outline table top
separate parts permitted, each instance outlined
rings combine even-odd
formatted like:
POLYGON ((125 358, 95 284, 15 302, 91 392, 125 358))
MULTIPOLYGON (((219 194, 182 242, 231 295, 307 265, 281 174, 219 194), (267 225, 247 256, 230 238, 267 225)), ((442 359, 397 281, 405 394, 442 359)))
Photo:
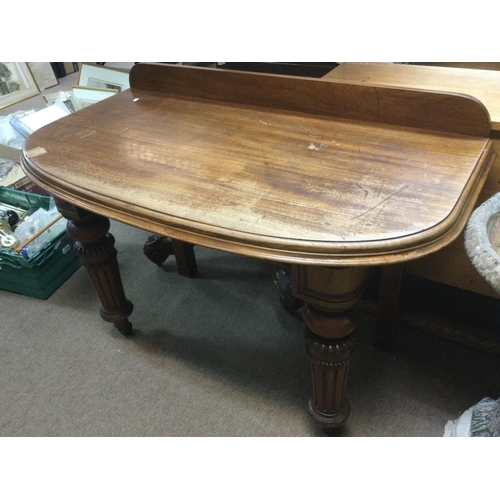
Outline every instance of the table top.
POLYGON ((334 265, 380 264, 416 257, 445 246, 462 231, 494 156, 488 135, 490 127, 489 117, 480 103, 467 97, 435 93, 377 88, 304 78, 253 74, 204 68, 141 64, 132 68, 130 89, 43 127, 27 139, 21 159, 26 174, 53 195, 88 210, 163 235, 214 248, 282 262, 334 265))
POLYGON ((490 114, 492 130, 500 131, 500 71, 415 65, 382 63, 341 63, 339 66, 323 77, 327 80, 370 84, 442 91, 467 94, 476 98, 484 104, 490 114))

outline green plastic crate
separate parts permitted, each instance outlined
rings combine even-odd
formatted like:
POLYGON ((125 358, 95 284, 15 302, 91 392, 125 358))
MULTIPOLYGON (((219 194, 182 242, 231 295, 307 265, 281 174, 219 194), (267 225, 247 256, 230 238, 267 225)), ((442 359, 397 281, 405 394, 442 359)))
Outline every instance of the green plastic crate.
MULTIPOLYGON (((47 299, 79 268, 81 264, 76 254, 72 249, 74 241, 67 235, 66 230, 62 232, 31 259, 5 250, 0 250, 0 289, 9 291, 36 298, 47 299)), ((40 208, 49 209, 51 197, 0 187, 0 201, 25 210, 31 208, 36 209, 40 208)))

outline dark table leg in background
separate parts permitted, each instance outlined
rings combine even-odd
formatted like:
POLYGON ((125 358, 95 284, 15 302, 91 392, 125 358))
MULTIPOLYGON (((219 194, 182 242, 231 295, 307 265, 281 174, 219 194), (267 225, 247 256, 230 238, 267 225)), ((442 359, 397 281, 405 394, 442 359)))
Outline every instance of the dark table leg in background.
POLYGON ((176 239, 172 239, 172 243, 177 266, 179 274, 186 277, 195 277, 198 272, 196 260, 194 250, 194 245, 186 243, 176 239))
POLYGON ((392 347, 394 333, 396 325, 398 310, 398 304, 404 264, 393 264, 382 267, 377 306, 377 322, 375 334, 375 346, 386 351, 390 351, 392 347))
POLYGON ((175 256, 179 274, 186 277, 195 277, 198 273, 197 265, 194 250, 194 245, 166 237, 154 234, 148 237, 143 250, 146 257, 159 266, 171 255, 175 256))
POLYGON ((100 298, 102 306, 100 314, 105 321, 110 322, 124 335, 132 333, 132 325, 128 319, 133 309, 133 305, 125 296, 117 261, 116 257, 117 252, 114 246, 114 237, 108 232, 110 227, 109 219, 92 213, 61 200, 55 199, 58 210, 68 221, 67 226, 67 233, 75 241, 74 250, 88 273, 100 298))

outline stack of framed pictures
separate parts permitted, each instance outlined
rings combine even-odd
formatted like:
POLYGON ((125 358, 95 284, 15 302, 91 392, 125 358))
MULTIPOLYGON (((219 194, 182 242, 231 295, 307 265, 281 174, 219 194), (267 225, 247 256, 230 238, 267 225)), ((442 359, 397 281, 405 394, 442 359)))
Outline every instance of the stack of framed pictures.
POLYGON ((97 102, 110 97, 121 91, 129 88, 129 70, 102 66, 94 63, 80 63, 80 70, 77 85, 72 86, 72 90, 70 91, 42 95, 48 106, 62 103, 68 108, 70 112, 75 112, 97 102))
MULTIPOLYGON (((59 96, 60 93, 48 94, 44 93, 43 96, 48 105, 53 105, 58 97, 66 98, 70 113, 109 97, 129 87, 129 69, 107 67, 94 63, 72 63, 79 67, 78 83, 69 91, 65 92, 65 96, 59 96)), ((46 90, 59 84, 50 62, 0 62, 0 109, 4 108, 35 96, 46 90)))
POLYGON ((80 69, 78 85, 73 86, 73 95, 78 109, 81 109, 94 103, 112 96, 117 93, 129 88, 129 71, 124 69, 112 68, 108 68, 102 65, 87 63, 82 63, 80 69))

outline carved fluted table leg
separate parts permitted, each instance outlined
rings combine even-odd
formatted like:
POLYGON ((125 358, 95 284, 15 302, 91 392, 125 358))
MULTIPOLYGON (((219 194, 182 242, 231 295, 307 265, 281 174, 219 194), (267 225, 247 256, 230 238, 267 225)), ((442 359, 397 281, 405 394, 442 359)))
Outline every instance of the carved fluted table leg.
POLYGON ((58 210, 68 221, 67 226, 67 233, 75 242, 74 249, 89 275, 100 298, 102 306, 100 313, 104 320, 113 324, 124 336, 132 333, 132 325, 128 319, 133 309, 133 305, 125 296, 117 261, 116 257, 117 252, 114 246, 114 237, 108 232, 110 227, 109 219, 96 215, 67 203, 61 200, 55 199, 58 210))
POLYGON ((364 289, 368 275, 368 268, 337 268, 306 266, 292 266, 293 294, 298 298, 306 302, 303 308, 303 316, 305 328, 306 346, 310 359, 312 382, 312 397, 309 403, 309 411, 315 421, 325 429, 339 427, 347 420, 350 412, 350 406, 345 396, 348 372, 354 346, 353 333, 358 323, 356 304, 364 289))

